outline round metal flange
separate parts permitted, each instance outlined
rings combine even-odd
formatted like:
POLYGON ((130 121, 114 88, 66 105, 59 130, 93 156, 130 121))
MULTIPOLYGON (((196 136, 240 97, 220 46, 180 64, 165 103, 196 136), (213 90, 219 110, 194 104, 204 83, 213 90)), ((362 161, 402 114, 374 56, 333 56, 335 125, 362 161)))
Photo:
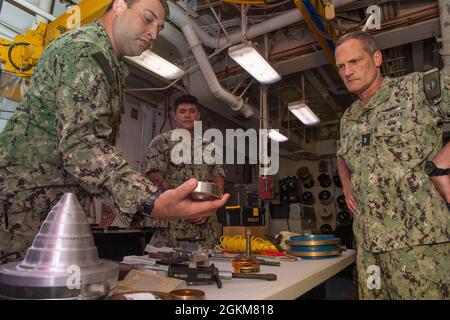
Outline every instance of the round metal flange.
POLYGON ((232 263, 233 268, 235 273, 256 273, 260 271, 260 264, 257 259, 253 258, 239 258, 233 260, 232 263))
POLYGON ((198 181, 198 183, 195 189, 190 194, 191 198, 195 200, 199 200, 203 201, 206 200, 210 200, 220 198, 223 196, 223 187, 217 184, 211 182, 203 181, 198 181))
POLYGON ((337 238, 333 239, 335 240, 329 240, 309 241, 295 241, 287 240, 286 243, 287 245, 292 246, 313 246, 332 245, 337 245, 341 243, 341 240, 337 238))
POLYGON ((46 271, 37 272, 33 269, 27 270, 21 268, 18 262, 11 263, 1 266, 0 271, 0 297, 7 299, 100 299, 105 297, 117 285, 119 269, 117 263, 106 260, 100 260, 100 263, 90 268, 87 267, 79 268, 80 284, 78 288, 75 282, 77 269, 67 269, 67 272, 56 272, 46 271))
POLYGON ((327 257, 336 256, 341 254, 341 252, 340 250, 336 250, 319 252, 301 252, 288 250, 287 252, 290 256, 291 255, 299 257, 327 257))
POLYGON ((205 296, 205 292, 200 290, 194 289, 180 289, 178 290, 173 290, 169 292, 176 300, 204 300, 205 296))

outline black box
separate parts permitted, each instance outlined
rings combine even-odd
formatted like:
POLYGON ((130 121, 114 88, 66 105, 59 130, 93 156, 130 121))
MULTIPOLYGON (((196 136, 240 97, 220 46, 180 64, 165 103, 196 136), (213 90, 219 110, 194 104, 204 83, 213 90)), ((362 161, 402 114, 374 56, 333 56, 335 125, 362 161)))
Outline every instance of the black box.
POLYGON ((248 208, 244 208, 242 211, 242 218, 243 226, 264 226, 265 224, 265 209, 263 208, 255 207, 252 207, 248 208))
POLYGON ((276 204, 270 203, 269 207, 271 220, 272 219, 289 219, 289 213, 290 209, 289 208, 289 204, 276 204))
POLYGON ((229 207, 225 207, 225 226, 242 226, 241 210, 241 206, 231 206, 229 207))

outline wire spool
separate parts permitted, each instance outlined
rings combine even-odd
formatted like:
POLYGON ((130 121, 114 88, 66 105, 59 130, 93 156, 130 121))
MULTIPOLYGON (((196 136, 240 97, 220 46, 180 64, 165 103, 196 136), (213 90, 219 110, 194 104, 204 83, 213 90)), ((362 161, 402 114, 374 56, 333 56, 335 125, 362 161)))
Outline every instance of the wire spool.
POLYGON ((320 228, 321 232, 325 234, 326 234, 332 231, 332 229, 331 225, 327 224, 323 224, 320 228))
MULTIPOLYGON (((222 251, 227 252, 235 252, 246 253, 246 247, 247 243, 246 238, 241 235, 237 235, 235 236, 220 236, 220 242, 219 247, 222 251)), ((262 253, 271 251, 278 252, 277 247, 269 241, 258 237, 252 237, 251 242, 251 253, 262 253)))
POLYGON ((339 212, 337 216, 339 223, 345 223, 349 221, 350 219, 350 214, 347 210, 343 210, 339 212))
POLYGON ((337 172, 336 172, 333 177, 333 181, 336 187, 341 188, 342 188, 342 184, 339 176, 337 172))
POLYGON ((332 199, 331 194, 328 190, 322 190, 319 194, 319 199, 323 205, 328 205, 332 203, 332 199))
POLYGON ((302 199, 304 204, 312 206, 315 202, 315 201, 314 197, 312 193, 308 191, 307 191, 302 194, 302 199))
POLYGON ((338 196, 336 200, 338 205, 339 209, 344 210, 348 209, 347 208, 347 206, 345 200, 345 196, 343 195, 339 195, 341 196, 338 196))
POLYGON ((318 180, 322 188, 327 188, 331 185, 332 181, 329 175, 325 173, 323 173, 318 176, 318 180))
POLYGON ((333 235, 308 235, 306 236, 293 236, 285 243, 290 246, 290 250, 288 250, 288 254, 304 258, 305 259, 322 259, 334 257, 340 255, 341 251, 340 244, 341 240, 333 235))

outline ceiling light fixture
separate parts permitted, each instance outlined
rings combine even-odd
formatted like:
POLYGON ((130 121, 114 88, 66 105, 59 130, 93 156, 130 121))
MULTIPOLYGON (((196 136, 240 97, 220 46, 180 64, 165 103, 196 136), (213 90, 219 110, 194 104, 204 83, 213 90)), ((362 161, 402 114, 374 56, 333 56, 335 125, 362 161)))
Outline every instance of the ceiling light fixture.
POLYGON ((281 76, 274 69, 263 57, 256 49, 251 42, 244 42, 240 44, 229 48, 228 52, 229 56, 243 68, 258 81, 263 84, 271 84, 280 80, 281 76))
POLYGON ((308 125, 315 125, 321 122, 320 121, 320 120, 314 113, 306 104, 306 103, 299 101, 295 101, 297 102, 292 102, 288 104, 288 108, 303 124, 308 125))
POLYGON ((133 62, 155 73, 164 78, 169 80, 173 80, 180 77, 184 74, 184 71, 177 66, 158 55, 154 53, 149 50, 145 50, 140 56, 132 57, 124 57, 129 61, 133 62))
POLYGON ((308 125, 315 125, 321 122, 320 120, 314 113, 306 104, 306 98, 305 85, 304 76, 302 73, 301 77, 302 95, 303 97, 301 101, 295 101, 288 104, 288 108, 303 124, 308 125))
POLYGON ((275 141, 282 142, 284 142, 288 140, 288 138, 282 134, 280 133, 278 129, 270 129, 268 134, 269 138, 275 141))

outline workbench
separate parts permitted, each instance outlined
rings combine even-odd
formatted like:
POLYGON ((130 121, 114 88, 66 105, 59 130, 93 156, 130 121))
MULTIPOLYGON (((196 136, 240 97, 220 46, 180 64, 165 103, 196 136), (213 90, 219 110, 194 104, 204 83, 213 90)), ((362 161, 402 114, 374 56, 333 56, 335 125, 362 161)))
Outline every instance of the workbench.
MULTIPOLYGON (((314 260, 302 260, 295 262, 281 262, 281 266, 261 266, 261 273, 273 273, 277 275, 277 280, 273 281, 246 279, 238 279, 222 280, 223 286, 220 290, 216 285, 201 285, 189 286, 189 288, 201 290, 205 292, 205 299, 210 300, 265 300, 270 299, 281 300, 279 299, 290 300, 295 299, 322 283, 344 269, 355 261, 355 250, 348 250, 342 252, 341 256, 326 259, 314 260)), ((210 260, 210 263, 214 263, 219 270, 224 271, 233 271, 231 261, 217 260, 210 260)))

